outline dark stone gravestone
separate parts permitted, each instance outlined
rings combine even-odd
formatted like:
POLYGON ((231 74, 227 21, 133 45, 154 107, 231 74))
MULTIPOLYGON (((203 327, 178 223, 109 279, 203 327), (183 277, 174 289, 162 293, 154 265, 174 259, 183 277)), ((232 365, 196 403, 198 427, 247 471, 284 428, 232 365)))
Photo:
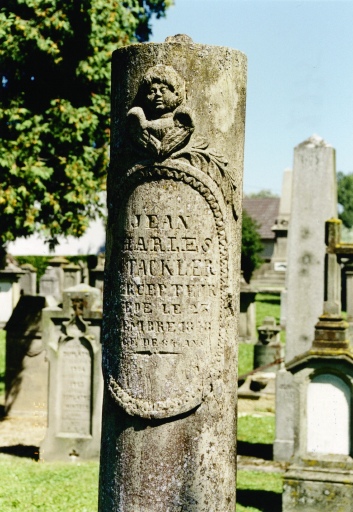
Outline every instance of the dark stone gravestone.
POLYGON ((46 414, 47 408, 48 364, 45 357, 45 352, 42 341, 41 324, 42 311, 46 304, 45 297, 24 295, 20 299, 5 327, 6 331, 6 361, 5 384, 6 393, 5 402, 5 414, 10 415, 26 415, 33 416, 39 414, 46 414))

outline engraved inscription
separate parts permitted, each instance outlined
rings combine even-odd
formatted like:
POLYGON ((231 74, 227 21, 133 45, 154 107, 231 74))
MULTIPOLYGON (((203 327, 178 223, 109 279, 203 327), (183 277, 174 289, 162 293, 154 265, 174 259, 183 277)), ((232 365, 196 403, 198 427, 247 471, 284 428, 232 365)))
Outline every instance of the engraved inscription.
POLYGON ((78 436, 86 436, 91 434, 91 390, 92 368, 92 357, 90 348, 88 343, 83 340, 75 339, 65 342, 61 345, 59 350, 60 364, 61 394, 60 401, 60 416, 61 420, 60 427, 60 432, 75 434, 78 436))
POLYGON ((201 402, 209 378, 212 359, 219 336, 220 285, 220 262, 217 231, 212 211, 204 198, 197 192, 186 184, 169 180, 160 180, 137 186, 128 201, 123 232, 119 233, 121 251, 117 262, 120 273, 120 305, 118 313, 118 332, 120 347, 116 382, 128 396, 155 404, 156 409, 160 405, 171 400, 180 400, 180 411, 184 408, 183 400, 188 397, 189 409, 201 402))

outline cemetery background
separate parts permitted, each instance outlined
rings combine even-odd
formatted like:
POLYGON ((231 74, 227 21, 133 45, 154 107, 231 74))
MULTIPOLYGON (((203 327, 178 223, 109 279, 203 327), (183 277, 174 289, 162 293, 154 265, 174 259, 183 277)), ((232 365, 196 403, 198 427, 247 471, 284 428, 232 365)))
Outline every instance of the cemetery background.
POLYGON ((238 47, 238 46, 237 45, 237 47, 238 47))
MULTIPOLYGON (((79 512, 96 512, 98 481, 98 462, 63 463, 53 462, 35 462, 38 458, 38 446, 45 433, 45 421, 41 415, 30 422, 14 418, 9 421, 0 421, 0 477, 2 481, 0 495, 0 509, 4 512, 15 510, 43 510, 43 512, 65 512, 70 509, 79 512)), ((256 402, 253 406, 253 410, 240 415, 238 428, 239 460, 237 499, 237 512, 281 512, 282 479, 283 465, 272 463, 272 445, 274 438, 274 408, 268 409, 268 404, 263 407, 256 402)), ((261 325, 265 316, 274 316, 278 323, 280 312, 279 296, 258 294, 256 326, 261 325)), ((239 361, 239 372, 243 374, 252 370, 254 345, 242 344, 240 348, 239 361)), ((0 407, 4 405, 5 332, 0 330, 0 407)))

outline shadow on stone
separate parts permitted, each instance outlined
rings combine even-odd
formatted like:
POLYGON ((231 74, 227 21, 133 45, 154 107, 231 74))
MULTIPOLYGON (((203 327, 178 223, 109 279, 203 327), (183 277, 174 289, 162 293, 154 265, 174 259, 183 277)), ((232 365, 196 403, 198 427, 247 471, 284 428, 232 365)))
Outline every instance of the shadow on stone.
POLYGON ((0 453, 2 453, 19 457, 24 458, 29 458, 34 460, 37 461, 39 460, 39 448, 31 445, 29 446, 18 444, 19 445, 9 446, 4 446, 0 447, 0 453))
POLYGON ((270 491, 243 489, 238 489, 237 491, 236 498, 237 504, 241 505, 245 507, 253 507, 258 509, 264 512, 282 512, 282 495, 274 492, 270 491))
POLYGON ((275 298, 271 297, 262 296, 261 298, 261 302, 263 302, 267 304, 278 305, 280 305, 280 296, 278 295, 279 296, 275 298))
POLYGON ((250 443, 242 441, 237 441, 237 453, 238 455, 254 457, 259 458, 266 460, 273 460, 273 444, 250 443))

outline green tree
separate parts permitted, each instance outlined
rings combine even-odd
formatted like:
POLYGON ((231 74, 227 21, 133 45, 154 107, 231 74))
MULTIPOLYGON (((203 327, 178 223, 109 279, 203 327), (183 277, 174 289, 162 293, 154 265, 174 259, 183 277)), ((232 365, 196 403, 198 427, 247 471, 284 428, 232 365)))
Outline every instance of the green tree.
POLYGON ((59 235, 82 236, 91 218, 103 212, 102 195, 108 158, 109 120, 110 59, 113 50, 134 41, 146 41, 150 34, 150 21, 152 16, 161 17, 173 0, 5 0, 0 7, 0 235, 0 247, 19 237, 25 237, 40 231, 53 247, 59 235))
POLYGON ((258 224, 247 214, 246 210, 243 210, 242 231, 241 267, 245 281, 249 282, 254 271, 261 265, 263 261, 260 255, 263 250, 263 247, 260 236, 258 232, 258 224))
POLYGON ((337 183, 338 203, 343 207, 343 211, 339 215, 339 217, 347 228, 351 228, 353 225, 353 174, 345 174, 342 172, 337 172, 337 183))

